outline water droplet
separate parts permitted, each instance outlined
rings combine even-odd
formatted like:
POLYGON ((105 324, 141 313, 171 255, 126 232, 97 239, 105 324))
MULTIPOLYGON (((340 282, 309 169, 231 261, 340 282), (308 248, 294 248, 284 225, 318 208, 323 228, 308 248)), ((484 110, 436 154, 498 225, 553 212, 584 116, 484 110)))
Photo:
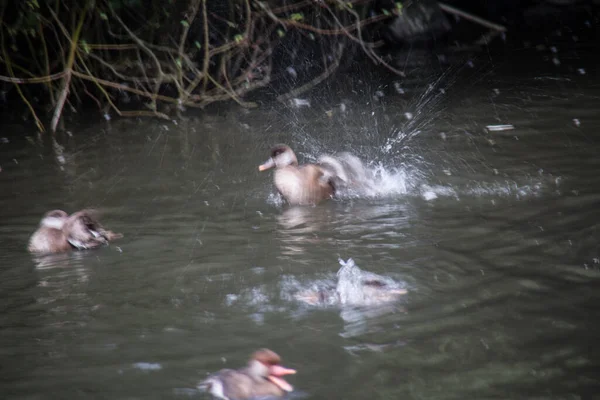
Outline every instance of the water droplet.
POLYGON ((397 93, 400 94, 405 94, 405 90, 401 87, 400 82, 394 82, 394 87, 397 93))

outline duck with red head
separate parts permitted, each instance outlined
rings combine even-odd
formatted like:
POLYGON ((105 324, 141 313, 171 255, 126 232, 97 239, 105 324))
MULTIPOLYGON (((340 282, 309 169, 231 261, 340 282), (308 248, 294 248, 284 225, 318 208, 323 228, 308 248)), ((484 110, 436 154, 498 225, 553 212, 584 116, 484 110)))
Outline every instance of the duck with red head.
POLYGON ((67 213, 61 210, 54 210, 45 214, 37 231, 31 236, 28 247, 29 251, 35 253, 57 253, 69 251, 75 249, 81 250, 95 248, 107 244, 114 239, 121 238, 123 235, 104 229, 102 225, 97 221, 94 210, 85 210, 79 211, 69 216, 67 213))
POLYGON ((264 171, 275 167, 274 182, 278 191, 287 202, 292 205, 313 205, 318 203, 323 200, 331 198, 335 194, 335 189, 331 175, 327 173, 320 166, 313 164, 306 164, 299 166, 296 155, 290 147, 284 144, 275 145, 271 150, 271 157, 264 163, 259 166, 259 171, 264 171))
POLYGON ((224 369, 208 377, 207 379, 200 383, 199 387, 209 392, 215 397, 226 400, 246 400, 264 397, 282 397, 287 393, 293 391, 293 387, 281 377, 290 374, 296 374, 295 370, 286 368, 280 365, 281 360, 278 354, 268 349, 260 349, 254 353, 245 368, 236 370, 228 369, 224 369))

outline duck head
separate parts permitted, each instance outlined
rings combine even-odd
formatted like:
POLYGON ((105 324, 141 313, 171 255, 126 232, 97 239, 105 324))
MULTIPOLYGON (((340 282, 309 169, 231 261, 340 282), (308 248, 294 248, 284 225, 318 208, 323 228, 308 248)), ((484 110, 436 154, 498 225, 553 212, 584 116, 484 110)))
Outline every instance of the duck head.
POLYGON ((271 157, 265 162, 259 166, 259 171, 264 171, 273 168, 281 168, 289 166, 298 166, 297 158, 295 154, 291 148, 287 145, 283 144, 279 144, 274 146, 271 150, 271 157))
POLYGON ((295 370, 284 367, 280 365, 281 359, 279 355, 273 351, 268 349, 260 349, 253 354, 248 365, 248 373, 255 378, 259 378, 266 379, 274 384, 285 392, 289 392, 293 391, 293 387, 281 377, 291 374, 296 374, 295 370))

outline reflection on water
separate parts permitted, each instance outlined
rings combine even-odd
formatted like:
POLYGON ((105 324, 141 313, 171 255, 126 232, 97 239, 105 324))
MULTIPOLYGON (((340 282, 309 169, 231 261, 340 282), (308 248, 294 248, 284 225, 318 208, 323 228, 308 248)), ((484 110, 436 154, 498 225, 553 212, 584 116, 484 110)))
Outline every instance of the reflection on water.
POLYGON ((494 74, 472 79, 454 79, 429 102, 423 97, 411 102, 403 97, 427 85, 425 81, 402 83, 406 93, 397 93, 389 82, 359 84, 344 113, 328 114, 316 106, 299 110, 277 108, 246 112, 229 110, 174 122, 131 120, 73 124, 73 135, 40 142, 24 139, 21 129, 3 129, 0 144, 0 220, 0 336, 2 365, 7 365, 0 388, 5 398, 90 398, 167 398, 196 397, 195 383, 211 371, 245 362, 250 349, 266 346, 278 351, 298 372, 293 385, 310 398, 592 398, 598 385, 597 316, 600 310, 596 286, 600 278, 599 148, 594 136, 600 125, 598 88, 593 85, 593 67, 586 76, 542 64, 514 63, 518 72, 494 68, 494 74), (367 188, 314 207, 289 207, 276 200, 272 182, 254 168, 271 144, 289 142, 304 162, 316 161, 319 155, 350 152, 364 163, 367 188), (49 209, 80 209, 86 207, 103 209, 103 222, 126 235, 115 247, 37 258, 25 252, 27 241, 42 214, 49 209), (320 306, 300 302, 294 295, 304 290, 326 293, 339 290, 338 258, 356 260, 361 272, 349 274, 345 302, 366 297, 352 278, 371 273, 409 292, 396 300, 375 306, 339 306, 338 295, 318 297, 320 306), (514 131, 486 132, 485 125, 513 124, 514 131), (542 73, 569 76, 569 80, 536 80, 542 73), (376 89, 386 94, 375 103, 363 101, 376 89))

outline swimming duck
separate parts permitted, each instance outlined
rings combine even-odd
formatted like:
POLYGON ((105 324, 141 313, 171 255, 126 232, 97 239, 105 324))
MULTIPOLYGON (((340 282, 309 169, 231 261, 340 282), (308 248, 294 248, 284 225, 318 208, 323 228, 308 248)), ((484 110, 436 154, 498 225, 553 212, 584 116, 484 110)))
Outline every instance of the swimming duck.
POLYGON ((288 146, 284 144, 275 145, 271 150, 271 158, 259 166, 259 171, 264 171, 272 168, 276 168, 274 175, 274 182, 278 191, 289 204, 294 205, 303 205, 316 204, 323 200, 330 198, 334 195, 335 189, 332 175, 319 166, 314 164, 307 164, 299 166, 296 156, 292 149, 288 146))
POLYGON ((341 267, 337 274, 338 281, 335 286, 331 285, 302 291, 296 294, 296 299, 311 305, 331 305, 364 306, 380 305, 393 302, 397 300, 408 291, 390 278, 362 270, 354 263, 353 258, 346 261, 340 260, 341 267))
POLYGON ((238 370, 224 369, 210 376, 205 380, 199 384, 199 388, 206 390, 214 396, 221 399, 228 400, 244 400, 262 397, 280 397, 289 392, 293 391, 293 387, 281 377, 290 374, 296 374, 295 370, 286 368, 280 365, 281 360, 279 355, 268 349, 260 349, 253 354, 248 363, 247 367, 238 370))
POLYGON ((46 213, 42 219, 39 227, 30 238, 28 250, 35 253, 56 253, 69 251, 73 249, 77 249, 81 250, 94 248, 106 244, 110 241, 122 237, 122 235, 105 229, 102 226, 96 219, 92 210, 85 210, 79 211, 69 216, 67 213, 61 210, 53 210, 46 213))

